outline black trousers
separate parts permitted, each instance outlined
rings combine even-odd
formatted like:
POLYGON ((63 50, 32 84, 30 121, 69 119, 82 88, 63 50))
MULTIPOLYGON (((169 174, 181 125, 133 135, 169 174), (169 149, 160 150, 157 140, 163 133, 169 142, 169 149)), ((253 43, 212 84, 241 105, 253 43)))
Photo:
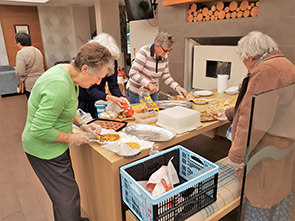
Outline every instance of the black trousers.
POLYGON ((25 90, 24 91, 25 96, 26 95, 28 101, 30 94, 30 92, 25 90))
POLYGON ((62 155, 51 160, 47 160, 41 159, 26 153, 29 161, 32 167, 46 190, 53 204, 54 215, 55 221, 79 221, 81 217, 80 204, 80 196, 78 187, 75 179, 70 156, 68 148, 62 155))

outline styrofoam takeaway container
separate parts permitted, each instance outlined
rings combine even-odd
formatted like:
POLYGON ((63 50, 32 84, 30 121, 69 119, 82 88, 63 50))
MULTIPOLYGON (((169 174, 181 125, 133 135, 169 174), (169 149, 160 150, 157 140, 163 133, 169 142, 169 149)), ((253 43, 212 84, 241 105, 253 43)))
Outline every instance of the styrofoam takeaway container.
POLYGON ((195 110, 189 109, 181 106, 178 106, 159 111, 158 116, 158 120, 157 125, 170 130, 179 134, 196 129, 202 125, 200 121, 200 112, 195 110))

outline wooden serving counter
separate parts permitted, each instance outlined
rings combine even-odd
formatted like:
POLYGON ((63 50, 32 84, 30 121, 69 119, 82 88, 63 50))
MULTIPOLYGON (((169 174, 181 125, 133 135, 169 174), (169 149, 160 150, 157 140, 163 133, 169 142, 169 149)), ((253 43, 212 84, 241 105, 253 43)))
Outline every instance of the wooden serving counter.
MULTIPOLYGON (((149 150, 144 150, 136 157, 127 159, 119 156, 115 153, 108 150, 102 147, 96 142, 91 142, 81 146, 70 145, 70 150, 75 176, 80 190, 81 200, 81 205, 83 209, 89 216, 92 221, 118 221, 122 220, 121 201, 121 193, 119 168, 124 165, 128 164, 149 155, 149 150)), ((180 142, 201 134, 205 134, 214 137, 214 133, 224 134, 229 125, 229 122, 213 121, 209 122, 204 122, 202 126, 192 131, 177 135, 169 141, 165 142, 156 142, 159 146, 159 150, 172 146, 174 146, 180 142)), ((228 100, 236 97, 236 95, 217 94, 216 90, 213 90, 213 95, 209 97, 203 97, 207 99, 216 98, 221 98, 228 100)), ((193 109, 198 110, 205 109, 208 105, 199 105, 193 104, 193 109)), ((76 128, 74 128, 74 133, 84 133, 76 128)))

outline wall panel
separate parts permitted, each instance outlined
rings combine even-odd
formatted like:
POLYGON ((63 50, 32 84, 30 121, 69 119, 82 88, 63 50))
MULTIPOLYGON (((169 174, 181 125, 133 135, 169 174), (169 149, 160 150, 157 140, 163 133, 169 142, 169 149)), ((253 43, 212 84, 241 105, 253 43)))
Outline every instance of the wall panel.
POLYGON ((7 54, 10 65, 15 65, 16 58, 16 54, 18 50, 17 46, 14 40, 15 33, 14 26, 15 24, 21 25, 21 24, 29 26, 30 35, 31 37, 32 45, 38 48, 42 53, 44 57, 44 66, 46 69, 46 64, 45 60, 43 44, 42 40, 40 27, 38 14, 37 7, 25 6, 26 7, 20 6, 16 6, 0 5, 0 19, 2 27, 3 35, 6 46, 7 54))

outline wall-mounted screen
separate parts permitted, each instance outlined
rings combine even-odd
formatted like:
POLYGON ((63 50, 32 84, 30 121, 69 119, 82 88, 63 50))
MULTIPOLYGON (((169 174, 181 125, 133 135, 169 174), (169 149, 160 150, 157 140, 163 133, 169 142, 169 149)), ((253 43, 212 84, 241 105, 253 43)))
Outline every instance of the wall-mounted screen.
POLYGON ((124 0, 127 13, 128 20, 130 21, 134 20, 153 19, 154 17, 153 11, 152 4, 151 0, 124 0))

